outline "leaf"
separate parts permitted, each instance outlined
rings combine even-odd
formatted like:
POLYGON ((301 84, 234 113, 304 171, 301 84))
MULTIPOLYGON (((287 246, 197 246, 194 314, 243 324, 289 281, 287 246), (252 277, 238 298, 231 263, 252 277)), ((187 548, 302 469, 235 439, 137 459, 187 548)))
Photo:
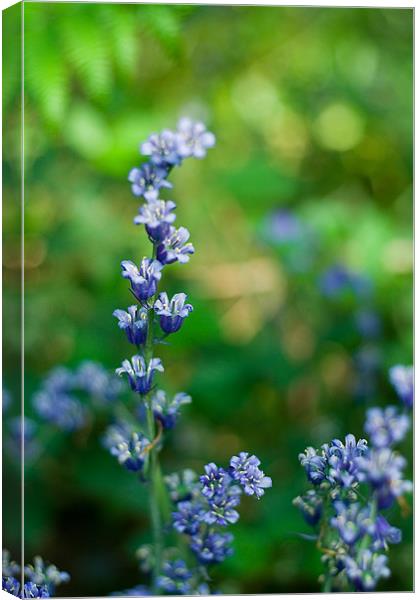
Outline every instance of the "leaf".
POLYGON ((101 99, 111 92, 112 85, 112 77, 111 60, 109 55, 106 31, 103 27, 98 26, 95 16, 94 7, 83 6, 83 11, 75 10, 80 7, 72 7, 69 18, 59 20, 60 42, 63 46, 64 55, 77 76, 87 96, 96 99, 101 99))
POLYGON ((181 48, 181 35, 180 18, 177 12, 171 7, 163 5, 157 5, 149 6, 143 5, 139 10, 139 19, 140 23, 144 29, 152 34, 164 47, 170 56, 179 56, 181 48))
POLYGON ((68 103, 68 80, 66 71, 60 57, 48 50, 48 46, 41 46, 42 42, 33 52, 29 53, 25 52, 25 83, 29 94, 38 105, 40 111, 46 119, 56 124, 60 123, 64 118, 68 103))
POLYGON ((110 47, 112 59, 117 70, 126 77, 131 78, 135 76, 139 66, 140 48, 140 44, 137 33, 137 25, 132 13, 124 10, 126 7, 119 6, 117 12, 114 6, 108 5, 102 6, 103 11, 103 15, 102 19, 104 28, 107 30, 108 39, 110 47))
POLYGON ((25 42, 24 51, 25 65, 24 76, 25 88, 29 95, 38 107, 42 115, 49 121, 55 124, 62 122, 68 105, 69 88, 68 73, 62 57, 48 29, 48 21, 43 14, 32 10, 25 13, 25 42))
POLYGON ((313 534, 307 534, 296 532, 295 531, 295 535, 309 541, 316 541, 318 538, 319 537, 313 534))

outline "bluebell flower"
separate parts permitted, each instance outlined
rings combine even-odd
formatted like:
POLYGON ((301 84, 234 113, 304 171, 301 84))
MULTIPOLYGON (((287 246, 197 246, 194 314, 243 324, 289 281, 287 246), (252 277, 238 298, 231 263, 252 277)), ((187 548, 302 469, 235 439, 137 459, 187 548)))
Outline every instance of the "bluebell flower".
POLYGON ((402 536, 401 530, 391 525, 383 515, 378 515, 374 523, 369 530, 369 532, 373 539, 372 549, 376 551, 383 549, 388 549, 388 544, 397 544, 401 542, 402 536))
POLYGON ((162 575, 159 576, 156 583, 161 591, 172 594, 188 595, 191 591, 191 585, 192 573, 188 568, 184 560, 180 559, 169 562, 169 560, 163 564, 162 575))
POLYGON ((176 207, 175 203, 169 200, 167 201, 157 199, 142 205, 139 209, 139 214, 134 219, 135 224, 141 224, 145 225, 146 230, 153 243, 158 243, 163 241, 170 233, 170 227, 177 217, 173 211, 176 207))
POLYGON ((157 258, 160 263, 165 264, 170 264, 177 261, 182 264, 187 263, 190 259, 190 255, 194 253, 194 248, 192 244, 188 242, 190 235, 189 231, 184 226, 177 229, 171 226, 168 235, 157 247, 157 258))
POLYGON ((370 516, 370 509, 367 507, 361 507, 359 503, 355 502, 348 505, 341 501, 337 501, 333 503, 336 515, 330 519, 331 526, 337 529, 341 538, 345 544, 352 545, 354 544, 365 535, 371 525, 370 516))
POLYGON ((143 155, 149 156, 153 164, 167 169, 180 164, 182 161, 182 157, 179 152, 179 137, 172 130, 165 129, 159 134, 155 133, 149 136, 148 140, 141 144, 140 150, 143 155))
POLYGON ((229 474, 222 468, 218 467, 215 463, 210 463, 204 466, 205 474, 200 477, 200 482, 202 485, 202 493, 206 498, 210 500, 217 496, 223 495, 225 492, 231 481, 229 474))
POLYGON ((131 284, 131 289, 136 298, 141 302, 146 300, 155 294, 157 289, 157 283, 161 278, 161 271, 163 266, 160 262, 145 257, 142 260, 138 268, 132 261, 122 261, 121 265, 123 278, 129 279, 131 284))
POLYGON ((148 311, 144 308, 133 305, 128 307, 127 311, 119 309, 115 310, 113 314, 118 320, 118 326, 125 331, 129 342, 137 346, 142 345, 146 341, 148 326, 148 311))
POLYGON ((389 448, 381 448, 377 449, 372 449, 366 456, 362 456, 356 459, 357 465, 359 472, 359 480, 369 483, 374 489, 375 495, 377 499, 379 509, 387 508, 392 505, 395 499, 403 494, 412 490, 412 482, 403 479, 403 470, 406 465, 406 460, 400 455, 395 453, 389 448))
POLYGON ((31 581, 24 584, 23 593, 23 598, 46 598, 50 597, 48 589, 46 585, 38 585, 31 581))
POLYGON ((50 393, 46 388, 34 394, 32 401, 37 414, 44 420, 54 424, 61 429, 68 431, 74 431, 82 428, 85 424, 87 420, 87 413, 86 409, 77 398, 65 393, 50 393))
POLYGON ((265 493, 265 489, 272 486, 272 481, 270 477, 265 476, 264 472, 259 467, 261 461, 254 455, 250 456, 247 452, 242 452, 237 456, 232 457, 230 463, 230 473, 233 479, 239 482, 247 495, 255 495, 258 499, 265 493))
POLYGON ((372 445, 378 448, 391 446, 403 440, 410 427, 410 418, 405 414, 398 414, 396 406, 388 406, 383 409, 377 407, 368 409, 365 425, 365 430, 369 436, 372 445))
POLYGON ((322 483, 326 478, 326 468, 327 464, 325 454, 318 454, 318 451, 311 447, 307 447, 303 453, 300 453, 298 457, 301 464, 304 468, 309 481, 316 485, 322 483))
POLYGON ((193 309, 191 304, 186 303, 186 299, 187 297, 185 293, 176 293, 170 301, 166 292, 161 292, 154 305, 155 314, 160 317, 159 321, 162 329, 165 333, 173 333, 179 330, 182 325, 184 320, 193 309))
POLYGON ((128 177, 129 182, 132 184, 131 188, 134 195, 138 197, 143 197, 149 202, 157 199, 161 188, 171 188, 172 184, 167 181, 168 170, 162 167, 150 163, 146 163, 138 168, 134 168, 130 170, 128 177))
POLYGON ((296 497, 293 501, 293 504, 300 510, 306 522, 311 526, 315 526, 319 522, 322 515, 323 509, 323 503, 322 499, 315 490, 309 490, 305 495, 296 497))
POLYGON ((167 398, 166 393, 162 390, 158 390, 153 396, 151 402, 154 415, 156 419, 160 421, 164 429, 169 429, 173 428, 180 413, 181 406, 191 403, 191 397, 183 392, 177 394, 171 399, 167 398))
POLYGON ((20 589, 20 582, 13 577, 11 576, 4 576, 3 574, 2 581, 2 590, 6 591, 7 592, 16 597, 20 597, 19 591, 20 589))
POLYGON ((104 444, 109 450, 111 454, 117 458, 119 463, 123 465, 128 470, 137 472, 142 469, 147 453, 147 448, 151 443, 145 436, 140 433, 132 431, 125 425, 115 425, 109 427, 104 438, 104 444))
POLYGON ((345 438, 344 445, 340 440, 334 439, 329 445, 324 445, 323 449, 326 455, 329 469, 328 468, 327 480, 334 485, 338 484, 348 488, 359 481, 358 465, 357 460, 366 454, 368 450, 367 441, 363 439, 356 441, 354 435, 348 434, 345 438))
POLYGON ((216 139, 213 133, 207 131, 205 125, 200 122, 195 122, 188 118, 184 117, 179 120, 177 128, 178 153, 182 158, 193 157, 201 159, 205 157, 208 149, 213 147, 215 145, 216 139))
POLYGON ((346 575, 349 581, 353 583, 357 591, 372 591, 378 583, 379 579, 389 577, 390 571, 387 565, 387 558, 385 555, 373 553, 368 549, 364 549, 355 558, 348 556, 344 557, 346 575))
POLYGON ((172 522, 173 526, 178 532, 190 535, 195 535, 199 529, 205 513, 203 506, 199 502, 184 501, 177 503, 177 510, 172 513, 172 522))
POLYGON ((223 562, 225 559, 233 554, 233 550, 231 546, 233 539, 233 535, 229 533, 209 532, 205 536, 197 535, 192 538, 190 547, 193 552, 201 563, 205 565, 223 562))
POLYGON ((411 409, 413 405, 414 395, 414 372, 412 366, 394 365, 389 371, 389 378, 400 399, 407 408, 411 409))
POLYGON ((122 362, 122 366, 116 370, 117 375, 126 374, 131 388, 134 391, 141 394, 147 394, 150 390, 153 384, 154 371, 164 372, 164 368, 159 358, 152 358, 147 364, 143 357, 139 355, 134 355, 131 360, 131 362, 127 359, 122 362))
POLYGON ((349 487, 358 482, 358 468, 356 459, 367 452, 367 444, 366 440, 362 439, 356 442, 355 438, 352 434, 348 434, 345 438, 344 444, 340 440, 335 439, 329 444, 324 444, 319 452, 312 447, 308 447, 305 451, 299 455, 299 459, 306 472, 308 478, 311 483, 318 485, 325 481, 333 485, 349 487))
POLYGON ((225 526, 236 523, 239 518, 239 513, 234 509, 239 505, 240 501, 241 489, 237 486, 230 486, 220 492, 213 495, 208 501, 208 509, 203 516, 203 521, 210 525, 216 525, 225 526))

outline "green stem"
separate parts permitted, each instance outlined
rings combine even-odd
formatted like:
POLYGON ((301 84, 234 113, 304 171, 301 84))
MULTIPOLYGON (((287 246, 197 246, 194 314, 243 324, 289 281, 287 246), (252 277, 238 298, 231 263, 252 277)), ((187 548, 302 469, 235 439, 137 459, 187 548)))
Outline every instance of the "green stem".
MULTIPOLYGON (((148 471, 150 484, 150 511, 153 534, 154 554, 153 587, 154 594, 158 591, 156 585, 158 577, 161 573, 161 569, 163 545, 163 531, 161 510, 160 508, 161 476, 158 453, 158 447, 151 448, 148 467, 148 471)), ((151 299, 150 308, 148 314, 148 330, 144 350, 144 356, 147 364, 153 358, 154 323, 154 317, 153 306, 155 299, 155 295, 151 299)), ((156 435, 156 427, 151 400, 151 392, 144 397, 147 413, 147 422, 150 442, 154 440, 156 435)), ((156 249, 153 245, 153 257, 155 259, 156 249)))
POLYGON ((331 592, 332 584, 332 580, 330 574, 325 574, 324 579, 322 590, 323 593, 329 593, 331 592))
POLYGON ((158 577, 161 573, 161 569, 163 545, 162 525, 161 512, 160 513, 158 486, 157 487, 159 466, 156 447, 151 452, 150 479, 151 484, 150 505, 151 518, 153 531, 154 553, 153 587, 154 592, 157 592, 156 586, 158 577))
MULTIPOLYGON (((329 521, 327 509, 328 503, 327 497, 328 496, 324 495, 323 500, 323 508, 322 512, 323 516, 321 521, 317 544, 319 549, 324 553, 328 546, 327 540, 328 534, 328 523, 329 521)), ((322 593, 330 593, 332 588, 333 578, 331 574, 328 570, 328 564, 327 562, 323 576, 322 593)))

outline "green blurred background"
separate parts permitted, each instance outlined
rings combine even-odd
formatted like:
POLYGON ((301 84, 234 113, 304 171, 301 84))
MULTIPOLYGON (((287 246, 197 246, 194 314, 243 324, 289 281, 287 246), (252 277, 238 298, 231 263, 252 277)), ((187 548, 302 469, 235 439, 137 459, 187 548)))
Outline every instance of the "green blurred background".
MULTIPOLYGON (((307 485, 296 455, 303 449, 352 432, 362 437, 365 406, 398 402, 387 380, 387 370, 393 363, 412 363, 412 10, 25 3, 25 367, 26 405, 47 371, 59 363, 75 368, 84 358, 100 361, 111 371, 131 352, 111 312, 132 302, 118 265, 122 259, 137 260, 149 247, 142 230, 131 225, 139 202, 131 195, 126 173, 140 162, 138 146, 152 131, 174 126, 181 115, 203 119, 217 137, 217 144, 204 161, 189 160, 172 174, 173 198, 178 203, 178 223, 190 228, 196 252, 189 265, 167 268, 164 285, 172 292, 186 291, 196 309, 181 331, 160 353, 166 367, 164 385, 171 391, 185 390, 194 397, 176 429, 167 439, 162 457, 165 472, 187 467, 199 470, 210 460, 224 464, 233 453, 243 449, 257 453, 275 484, 261 502, 244 502, 241 522, 234 526, 236 554, 214 570, 215 585, 225 593, 317 592, 321 561, 314 544, 298 536, 309 531, 291 502, 307 485), (355 329, 354 316, 361 302, 351 294, 328 300, 317 285, 321 272, 337 262, 372 279, 369 307, 381 321, 380 333, 366 341, 355 329), (302 222, 305 234, 293 242, 270 235, 270 214, 281 207, 302 222), (353 358, 361 350, 375 354, 375 365, 367 375, 353 358), (367 382, 367 393, 354 393, 367 382)), ((50 432, 44 452, 26 471, 25 550, 27 559, 38 553, 72 574, 72 582, 59 590, 62 595, 105 595, 141 582, 134 549, 150 539, 145 491, 101 446, 99 439, 104 424, 99 420, 91 430, 72 435, 50 432)), ((4 239, 4 383, 17 400, 19 339, 10 321, 16 309, 19 282, 16 126, 19 121, 19 77, 5 78, 3 106, 10 126, 6 128, 4 239)), ((403 544, 389 553, 393 576, 380 589, 412 590, 412 520, 395 509, 390 517, 404 532, 403 544)), ((18 480, 17 464, 5 457, 5 545, 17 555, 19 508, 11 491, 18 480)), ((18 32, 18 14, 10 13, 4 46, 11 49, 18 32)), ((4 58, 6 73, 17 74, 18 54, 9 51, 4 58)), ((401 449, 411 457, 411 439, 401 449)))

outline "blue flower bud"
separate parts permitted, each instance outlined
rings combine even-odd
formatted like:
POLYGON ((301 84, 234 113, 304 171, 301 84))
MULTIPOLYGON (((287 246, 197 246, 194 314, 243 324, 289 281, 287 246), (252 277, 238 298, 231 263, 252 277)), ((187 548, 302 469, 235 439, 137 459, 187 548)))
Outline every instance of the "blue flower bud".
POLYGON ((118 309, 113 312, 113 314, 118 320, 118 326, 125 331, 129 342, 135 345, 142 345, 146 341, 148 326, 148 311, 144 308, 140 308, 135 305, 131 305, 126 311, 118 309))
POLYGON ((192 305, 185 303, 187 297, 186 294, 182 293, 175 294, 170 301, 165 291, 159 295, 159 296, 154 305, 155 312, 160 318, 160 326, 165 333, 173 333, 179 330, 184 320, 193 309, 192 305))
POLYGON ((161 278, 161 271, 163 266, 160 262, 145 257, 142 260, 138 268, 132 261, 122 261, 121 265, 123 277, 130 280, 132 292, 139 301, 145 301, 156 293, 157 287, 157 283, 161 278))
POLYGON ((131 362, 127 359, 122 362, 122 366, 116 370, 116 374, 120 376, 125 373, 127 375, 130 386, 132 390, 140 394, 147 394, 151 389, 153 382, 154 371, 164 372, 164 368, 159 358, 152 358, 147 364, 143 357, 139 355, 134 355, 131 360, 131 362))

